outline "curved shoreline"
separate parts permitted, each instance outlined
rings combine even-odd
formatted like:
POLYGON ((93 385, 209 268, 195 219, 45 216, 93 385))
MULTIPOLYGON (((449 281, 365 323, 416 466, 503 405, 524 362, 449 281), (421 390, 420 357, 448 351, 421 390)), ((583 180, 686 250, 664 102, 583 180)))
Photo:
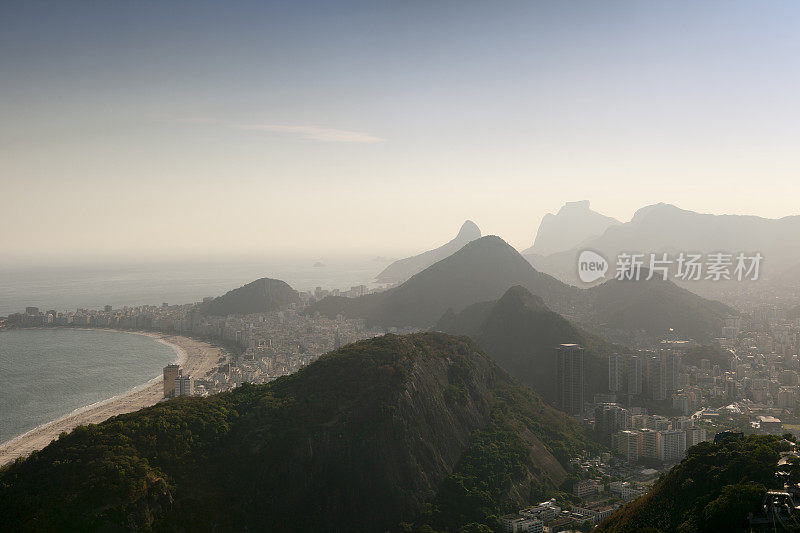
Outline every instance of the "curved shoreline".
MULTIPOLYGON (((7 441, 0 443, 0 457, 7 447, 13 447, 16 442, 26 438, 31 434, 44 429, 51 425, 57 424, 71 417, 76 416, 101 407, 111 402, 123 399, 156 384, 163 380, 163 376, 156 376, 144 383, 136 385, 124 392, 88 405, 82 406, 53 420, 41 424, 7 441)), ((68 328, 83 331, 91 331, 97 329, 104 331, 110 331, 145 336, 152 338, 158 342, 171 347, 177 356, 173 364, 183 365, 187 358, 186 352, 178 346, 164 340, 159 336, 150 332, 128 331, 105 328, 68 328)), ((57 328, 30 328, 35 330, 44 329, 59 329, 57 328)), ((0 465, 4 463, 0 459, 0 465)))
MULTIPOLYGON (((113 416, 135 411, 158 403, 163 398, 163 375, 159 375, 120 394, 76 409, 56 419, 40 425, 10 440, 0 444, 0 467, 20 457, 29 455, 32 451, 42 449, 63 432, 68 432, 78 426, 101 422, 113 416)), ((175 363, 181 365, 186 372, 198 378, 202 377, 217 364, 218 358, 226 353, 223 349, 193 338, 151 332, 118 330, 109 328, 79 328, 88 330, 99 329, 146 336, 172 348, 176 355, 175 363)))

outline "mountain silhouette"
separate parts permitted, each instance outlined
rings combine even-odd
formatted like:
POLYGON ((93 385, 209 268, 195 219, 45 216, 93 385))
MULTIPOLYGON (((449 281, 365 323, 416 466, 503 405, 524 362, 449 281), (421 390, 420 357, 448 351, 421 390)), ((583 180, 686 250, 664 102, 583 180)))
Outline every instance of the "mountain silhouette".
POLYGON ((299 294, 286 283, 280 280, 268 278, 262 278, 230 291, 223 295, 201 305, 201 312, 206 315, 219 316, 225 316, 235 314, 249 314, 269 312, 283 308, 293 303, 299 303, 299 294))
POLYGON ((533 246, 522 252, 523 256, 532 255, 545 256, 568 250, 580 244, 590 238, 601 235, 607 228, 621 224, 618 220, 601 214, 590 209, 590 204, 588 200, 576 202, 568 202, 554 215, 549 213, 544 216, 538 229, 533 246))
POLYGON ((434 333, 403 336, 389 335, 352 344, 324 356, 297 373, 260 386, 244 385, 230 392, 207 397, 180 398, 72 431, 33 455, 0 470, 0 529, 7 531, 38 530, 295 531, 386 531, 410 522, 422 530, 457 531, 469 522, 497 528, 502 511, 534 503, 555 493, 567 477, 568 458, 593 447, 577 421, 552 408, 530 389, 520 386, 469 339, 434 333))
POLYGON ((376 278, 379 283, 395 283, 404 281, 438 261, 447 257, 460 249, 469 242, 481 237, 481 231, 473 221, 467 220, 462 225, 456 237, 449 242, 435 249, 427 251, 418 255, 398 260, 386 267, 376 278))

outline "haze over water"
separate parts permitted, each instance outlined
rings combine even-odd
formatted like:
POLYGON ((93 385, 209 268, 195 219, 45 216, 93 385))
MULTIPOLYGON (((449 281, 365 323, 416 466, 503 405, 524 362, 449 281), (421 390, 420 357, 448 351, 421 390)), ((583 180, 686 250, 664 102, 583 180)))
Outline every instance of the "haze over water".
POLYGON ((43 310, 73 311, 77 308, 97 309, 109 304, 116 308, 141 305, 180 304, 196 302, 207 296, 218 296, 261 277, 270 277, 284 280, 297 290, 312 290, 318 286, 327 289, 348 289, 352 286, 362 284, 373 286, 375 275, 389 263, 364 259, 352 259, 324 260, 324 265, 316 267, 313 259, 283 259, 254 261, 143 263, 84 266, 43 266, 36 268, 0 268, 0 316, 22 311, 28 306, 36 306, 43 310))
POLYGON ((7 441, 42 424, 61 417, 77 409, 123 393, 159 375, 161 368, 177 359, 173 348, 145 336, 113 331, 95 330, 45 329, 41 330, 15 330, 0 332, 0 408, 0 443, 7 441))
MULTIPOLYGON (((249 261, 111 264, 88 266, 42 266, 38 268, 0 268, 0 317, 23 310, 28 306, 65 311, 81 308, 96 309, 108 304, 116 308, 128 306, 192 303, 208 296, 217 296, 260 277, 273 277, 284 280, 298 290, 312 290, 316 287, 346 289, 359 284, 374 285, 374 277, 388 263, 364 259, 339 259, 316 265, 311 259, 249 261)), ((16 330, 0 332, 0 368, 5 369, 0 378, 0 443, 82 407, 123 393, 157 376, 163 366, 174 360, 175 355, 172 349, 147 337, 112 331, 63 329, 59 330, 16 330)))

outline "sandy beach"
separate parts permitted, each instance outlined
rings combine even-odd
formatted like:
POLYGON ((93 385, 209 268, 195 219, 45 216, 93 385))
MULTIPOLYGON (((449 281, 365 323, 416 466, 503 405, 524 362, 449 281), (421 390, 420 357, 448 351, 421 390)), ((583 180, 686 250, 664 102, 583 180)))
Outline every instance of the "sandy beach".
MULTIPOLYGON (((157 403, 163 396, 163 377, 159 376, 118 396, 78 409, 58 419, 39 426, 28 432, 0 445, 0 466, 20 457, 26 456, 35 450, 42 449, 63 432, 68 432, 78 426, 101 422, 113 416, 134 411, 157 403)), ((176 353, 176 362, 181 365, 184 371, 197 378, 203 378, 208 371, 215 367, 220 357, 226 353, 223 349, 205 342, 186 337, 146 332, 125 332, 124 333, 146 335, 173 348, 176 353)))

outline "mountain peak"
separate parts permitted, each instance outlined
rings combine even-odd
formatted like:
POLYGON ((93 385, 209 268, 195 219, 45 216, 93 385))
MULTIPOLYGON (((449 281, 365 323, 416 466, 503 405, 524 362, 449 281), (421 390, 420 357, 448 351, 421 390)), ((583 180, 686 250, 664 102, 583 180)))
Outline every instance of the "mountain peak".
POLYGON ((559 209, 558 214, 573 212, 584 211, 590 211, 590 201, 588 200, 579 201, 567 202, 559 209))
POLYGON ((459 250, 466 244, 481 237, 481 232, 478 226, 471 220, 467 220, 462 225, 456 237, 444 245, 417 255, 398 260, 392 263, 376 276, 377 281, 384 283, 398 283, 406 280, 437 262, 451 255, 459 250))
POLYGON ((656 216, 667 216, 680 213, 690 213, 692 212, 679 208, 672 204, 661 202, 660 203, 649 205, 641 208, 636 211, 631 221, 631 222, 640 221, 655 215, 656 216))
MULTIPOLYGON (((540 298, 521 285, 514 285, 506 291, 499 300, 475 304, 456 314, 451 311, 443 316, 437 326, 445 332, 470 336, 503 368, 515 378, 532 387, 550 401, 555 400, 556 392, 553 378, 556 374, 554 350, 559 344, 568 343, 586 344, 587 338, 563 317, 550 310, 540 298)), ((595 352, 590 355, 592 368, 603 367, 595 352)), ((591 390, 601 390, 597 380, 592 380, 591 390)), ((593 372, 593 376, 603 372, 593 372)))
POLYGON ((284 281, 265 277, 254 281, 203 304, 201 310, 205 315, 224 316, 235 314, 251 314, 271 311, 285 307, 292 303, 299 303, 298 293, 284 281))
POLYGON ((554 215, 549 213, 543 217, 536 235, 534 245, 522 253, 529 254, 533 253, 544 256, 568 250, 588 239, 603 234, 609 227, 622 224, 615 219, 601 214, 590 209, 590 203, 588 200, 568 202, 554 215))
POLYGON ((470 220, 466 220, 462 225, 456 237, 456 240, 462 240, 471 241, 477 239, 481 237, 481 232, 478 226, 474 222, 470 220))
POLYGON ((487 235, 482 237, 475 239, 469 243, 470 249, 489 248, 509 248, 514 249, 507 242, 497 235, 487 235))
MULTIPOLYGON (((506 257, 515 262, 518 258, 523 260, 527 267, 529 264, 519 253, 516 249, 499 236, 495 235, 485 235, 485 236, 472 240, 447 259, 453 259, 469 257, 478 257, 493 258, 497 260, 502 257, 506 257)), ((535 273, 535 269, 531 268, 535 273)))
POLYGON ((522 285, 552 305, 559 306, 575 297, 577 289, 569 287, 549 276, 536 271, 515 249, 498 236, 490 235, 469 242, 454 253, 416 274, 400 285, 386 292, 346 302, 324 310, 329 317, 335 311, 347 316, 358 316, 379 325, 400 327, 409 326, 427 328, 435 324, 449 307, 456 313, 473 304, 498 299, 512 286, 522 285))
POLYGON ((526 288, 520 285, 516 285, 509 288, 506 292, 498 301, 498 306, 513 305, 517 307, 525 307, 534 310, 544 311, 549 309, 545 304, 541 297, 534 295, 526 288))

